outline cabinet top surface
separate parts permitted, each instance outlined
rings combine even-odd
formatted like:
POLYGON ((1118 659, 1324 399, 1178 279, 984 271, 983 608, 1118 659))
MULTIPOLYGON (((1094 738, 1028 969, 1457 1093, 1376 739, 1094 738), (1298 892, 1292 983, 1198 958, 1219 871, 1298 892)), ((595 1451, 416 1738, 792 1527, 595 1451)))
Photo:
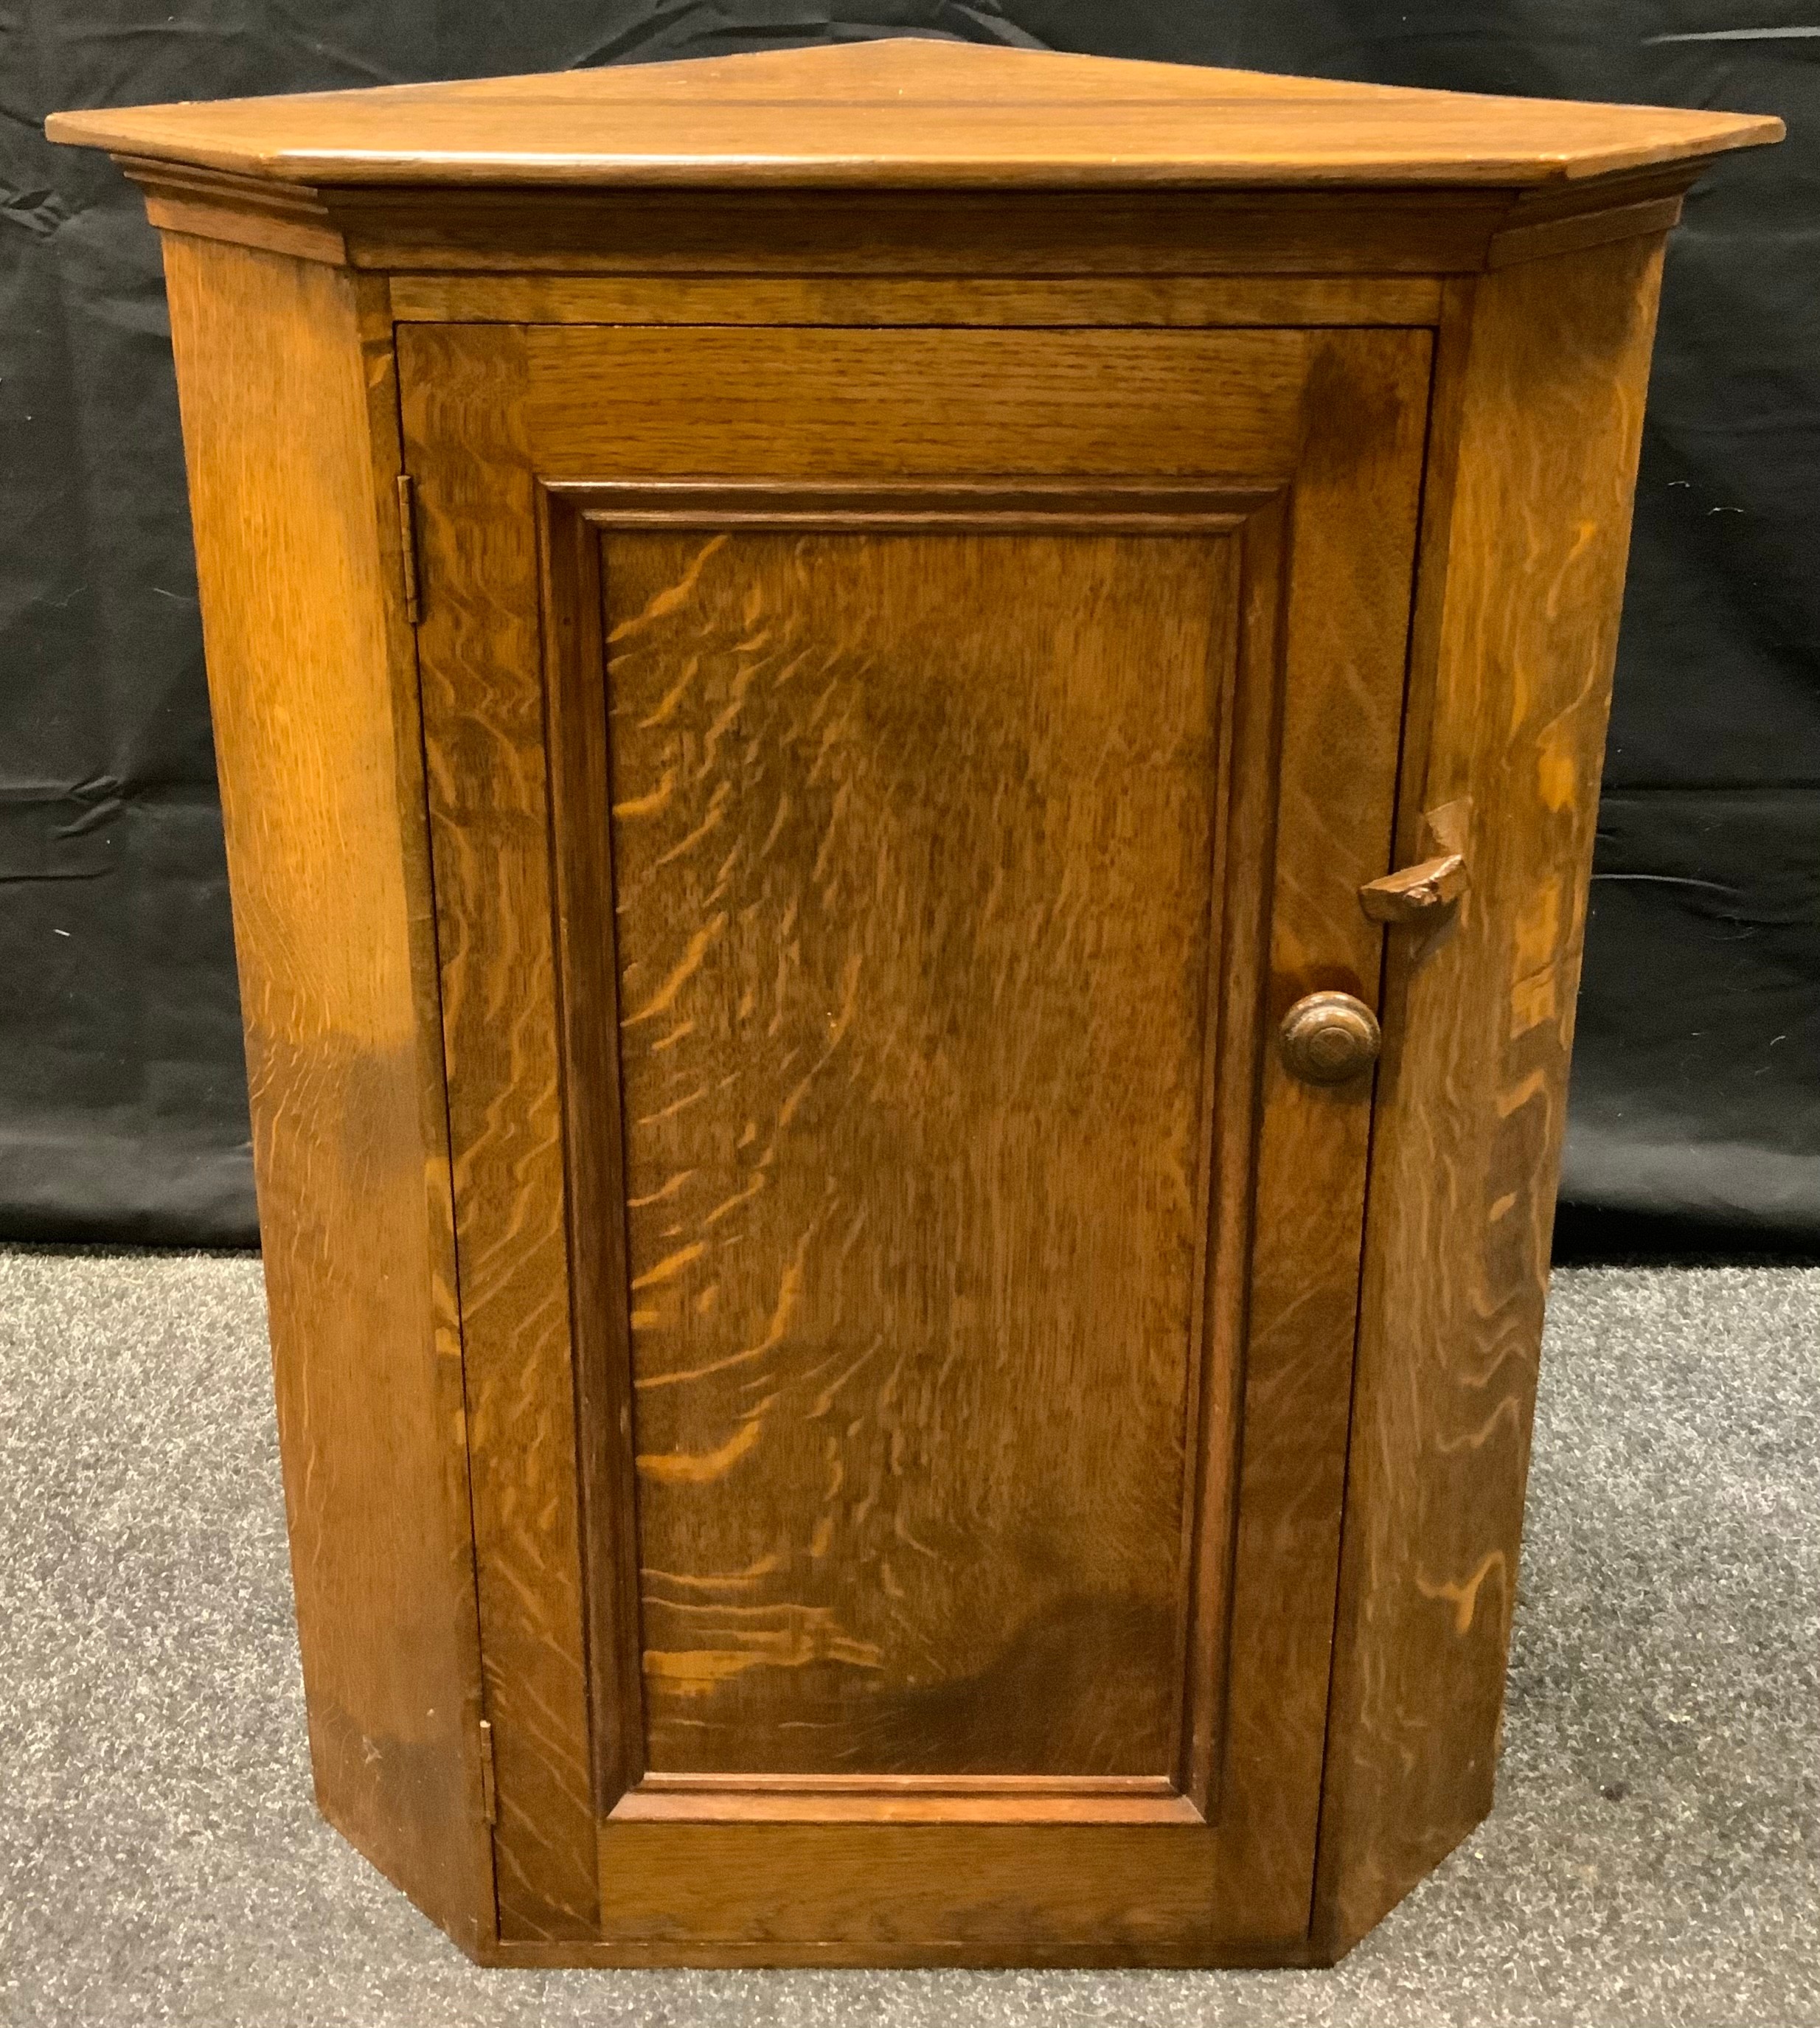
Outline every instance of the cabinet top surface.
POLYGON ((1082 187, 1103 186, 1534 185, 1607 174, 1779 139, 1782 123, 1768 117, 1468 94, 927 40, 892 39, 665 63, 346 91, 57 113, 46 124, 52 139, 283 181, 318 184, 1082 187))

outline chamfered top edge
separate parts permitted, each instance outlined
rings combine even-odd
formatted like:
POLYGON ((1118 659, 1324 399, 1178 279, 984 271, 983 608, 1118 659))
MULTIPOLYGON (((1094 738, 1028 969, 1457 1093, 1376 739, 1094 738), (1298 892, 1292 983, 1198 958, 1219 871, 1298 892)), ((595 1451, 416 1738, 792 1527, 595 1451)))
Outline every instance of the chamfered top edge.
POLYGON ((51 140, 131 156, 302 184, 537 187, 1215 187, 1537 185, 1674 163, 1781 139, 1784 123, 1766 116, 1465 94, 916 39, 889 39, 523 76, 59 113, 46 122, 51 140))

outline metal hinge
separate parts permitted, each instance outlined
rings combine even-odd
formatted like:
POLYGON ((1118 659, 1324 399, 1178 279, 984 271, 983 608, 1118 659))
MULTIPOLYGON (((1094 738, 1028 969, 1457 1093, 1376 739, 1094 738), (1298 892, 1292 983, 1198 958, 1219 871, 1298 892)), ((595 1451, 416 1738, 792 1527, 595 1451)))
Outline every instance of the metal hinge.
POLYGON ((401 536, 401 560, 406 619, 413 627, 420 621, 421 609, 415 520, 413 481, 407 473, 398 476, 397 484, 401 536))
POLYGON ((482 1719, 479 1725, 483 1811, 486 1823, 491 1825, 498 1823, 497 1784, 493 1731, 490 1722, 482 1719))

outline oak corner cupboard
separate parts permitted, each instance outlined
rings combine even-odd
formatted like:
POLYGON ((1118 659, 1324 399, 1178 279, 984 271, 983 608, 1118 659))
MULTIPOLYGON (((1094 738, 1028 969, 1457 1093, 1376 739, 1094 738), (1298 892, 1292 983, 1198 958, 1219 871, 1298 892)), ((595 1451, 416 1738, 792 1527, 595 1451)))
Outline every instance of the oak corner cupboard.
POLYGON ((1778 137, 1770 118, 1458 95, 903 39, 557 76, 58 115, 53 137, 112 151, 163 231, 235 909, 294 1572, 317 1794, 326 1815, 470 1954, 502 1964, 1225 1964, 1330 1962, 1457 1843, 1490 1806, 1599 765, 1663 238, 1708 156, 1778 137))

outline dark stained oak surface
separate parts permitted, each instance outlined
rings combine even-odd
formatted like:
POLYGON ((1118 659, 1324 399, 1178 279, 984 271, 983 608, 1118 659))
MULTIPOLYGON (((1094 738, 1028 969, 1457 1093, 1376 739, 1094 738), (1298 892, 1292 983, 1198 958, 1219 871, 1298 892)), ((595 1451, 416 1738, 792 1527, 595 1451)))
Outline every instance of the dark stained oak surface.
POLYGON ((461 415, 461 451, 418 487, 420 557, 426 599, 419 655, 446 1057, 480 1634, 498 1771, 498 1911, 503 1933, 553 1938, 589 1934, 596 1920, 582 1586, 575 1486, 578 1438, 568 1302, 562 1107, 555 967, 548 927, 552 903, 537 612, 516 598, 516 566, 535 557, 534 499, 515 381, 523 348, 509 337, 478 373, 434 331, 401 351, 407 458, 428 412, 461 415))
POLYGON ((1013 328, 1112 325, 1260 327, 1431 325, 1438 317, 1441 284, 1430 278, 1217 279, 1168 276, 1141 279, 1020 283, 789 279, 773 283, 745 276, 735 279, 574 278, 520 276, 407 276, 394 278, 390 291, 394 319, 405 321, 782 326, 846 324, 891 328, 932 324, 1013 328))
POLYGON ((1271 485, 1287 476, 1314 338, 1300 331, 1101 331, 1086 342, 1074 331, 694 329, 683 343, 669 330, 627 328, 614 335, 612 374, 602 373, 601 340, 592 327, 568 327, 529 332, 531 416, 546 477, 582 481, 618 468, 681 478, 705 473, 827 482, 1107 473, 1162 480, 1215 472, 1225 480, 1271 485))
POLYGON ((398 567, 397 507, 385 495, 399 457, 390 334, 370 286, 324 268, 201 242, 173 241, 165 250, 205 620, 213 732, 222 783, 287 1521, 316 1793, 326 1815, 471 1951, 492 1937, 490 1856, 480 1814, 479 1686, 445 1091, 415 675, 409 628, 387 594, 398 567))
POLYGON ((54 140, 311 184, 907 185, 1544 184, 1779 139, 1778 120, 1725 113, 1482 96, 914 39, 886 41, 538 76, 54 115, 46 128, 54 140))
POLYGON ((1465 851, 1473 875, 1451 927, 1394 930, 1359 1363, 1318 1931, 1336 1949, 1358 1937, 1482 1817, 1492 1803, 1596 812, 1662 252, 1660 240, 1638 239, 1486 278, 1445 334, 1437 399, 1446 464, 1425 516, 1423 590, 1416 619, 1402 856, 1422 856, 1421 812, 1469 800, 1465 851), (1511 598, 1514 551, 1533 595, 1511 598))
POLYGON ((653 1770, 1156 1774, 1174 1764, 1183 1491, 1197 1250, 1216 750, 1234 569, 1223 539, 1136 534, 612 532, 605 572, 649 1761, 653 1770))
MULTIPOLYGON (((1026 1947, 1072 1951, 1051 1839, 1149 1828, 1182 1893, 1200 1876, 1210 1939, 1299 1934, 1313 1860, 1370 1093, 1311 1095, 1263 1063, 1262 994, 1374 983, 1379 941, 1354 891, 1386 868, 1429 343, 1424 333, 1050 333, 923 332, 906 355, 870 332, 825 333, 849 362, 837 403, 811 334, 416 327, 403 340, 407 453, 421 499, 426 716, 449 1006, 475 1004, 464 975, 557 981, 560 1029, 520 993, 457 1031, 453 1132, 464 1247, 505 1262, 568 1222, 568 1345, 557 1290, 521 1279, 510 1315, 490 1295, 468 1337, 469 1384, 496 1404, 472 1436, 482 1561, 482 1642, 498 1667, 503 1937, 576 1936, 575 1775, 594 1756, 603 1934, 623 1937, 626 1869, 675 1869, 661 1891, 697 1947, 774 1922, 781 1949, 807 1948, 829 1883, 800 1880, 801 1920, 758 1898, 790 1828, 845 1825, 890 1870, 901 1838, 971 1825, 977 1860, 880 1948, 936 1951, 927 1921, 971 1925, 962 1880, 1008 1867, 1038 1915, 1026 1947), (531 878, 553 826, 556 893, 500 920, 489 894, 531 878), (568 1153, 521 1132, 566 1091, 568 1153), (736 1911, 700 1896, 743 1870, 753 1885, 736 1911), (729 431, 743 386, 767 420, 729 431), (548 1438, 581 1402, 575 1456, 548 1438), (1027 371, 1034 427, 1012 427, 1027 371)), ((1149 1922, 1104 1872, 1102 1928, 1149 1922)))

